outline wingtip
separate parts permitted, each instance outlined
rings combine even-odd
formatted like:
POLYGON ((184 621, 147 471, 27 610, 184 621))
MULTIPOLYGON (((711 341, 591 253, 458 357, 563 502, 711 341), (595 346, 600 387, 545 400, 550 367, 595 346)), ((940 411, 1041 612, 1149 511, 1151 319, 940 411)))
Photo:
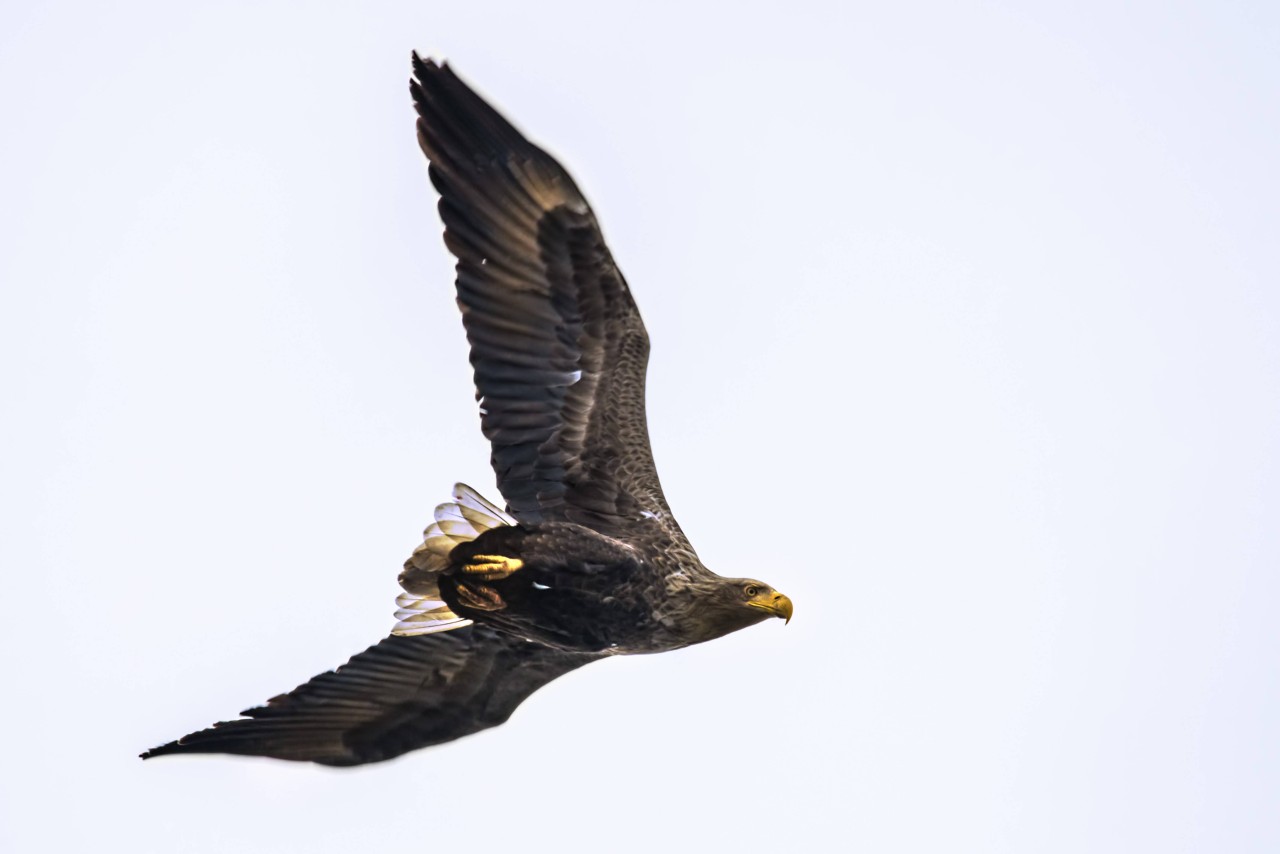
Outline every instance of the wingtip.
POLYGON ((170 742, 170 743, 148 749, 139 754, 138 757, 144 761, 158 757, 166 754, 172 752, 172 748, 177 747, 177 742, 170 742))
POLYGON ((452 72, 448 67, 447 61, 438 61, 432 57, 424 58, 414 49, 411 54, 412 74, 409 81, 409 87, 411 96, 416 104, 421 104, 427 99, 426 88, 432 85, 429 81, 435 75, 443 71, 448 71, 451 76, 452 72))
POLYGON ((437 60, 433 57, 429 56, 425 58, 414 49, 411 53, 411 62, 414 74, 420 78, 424 75, 440 70, 448 68, 448 64, 447 60, 437 60))

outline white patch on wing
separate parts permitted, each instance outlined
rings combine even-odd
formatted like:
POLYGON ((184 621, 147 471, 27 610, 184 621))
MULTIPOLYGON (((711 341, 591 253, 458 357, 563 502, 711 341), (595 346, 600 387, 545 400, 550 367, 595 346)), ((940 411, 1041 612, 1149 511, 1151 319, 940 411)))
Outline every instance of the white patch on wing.
POLYGON ((552 589, 548 586, 537 582, 533 582, 532 585, 534 589, 539 590, 547 590, 552 589))
POLYGON ((651 511, 645 510, 641 510, 641 516, 645 518, 657 520, 661 518, 662 514, 659 512, 656 513, 651 511))

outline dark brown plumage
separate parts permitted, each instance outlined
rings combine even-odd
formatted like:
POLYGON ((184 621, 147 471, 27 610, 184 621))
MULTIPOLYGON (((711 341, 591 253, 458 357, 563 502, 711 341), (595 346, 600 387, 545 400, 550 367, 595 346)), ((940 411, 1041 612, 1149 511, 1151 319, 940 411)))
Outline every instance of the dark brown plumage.
POLYGON ((151 750, 143 758, 173 753, 237 753, 341 765, 379 761, 501 724, 531 692, 572 669, 608 655, 667 651, 718 637, 773 616, 791 618, 791 601, 759 581, 722 578, 703 567, 667 506, 650 453, 643 389, 650 342, 635 304, 584 196, 556 161, 527 140, 448 68, 415 56, 411 92, 419 115, 418 135, 440 203, 446 244, 457 258, 457 294, 470 347, 482 423, 506 513, 461 484, 438 512, 421 545, 405 564, 396 632, 344 665, 231 720, 151 750))

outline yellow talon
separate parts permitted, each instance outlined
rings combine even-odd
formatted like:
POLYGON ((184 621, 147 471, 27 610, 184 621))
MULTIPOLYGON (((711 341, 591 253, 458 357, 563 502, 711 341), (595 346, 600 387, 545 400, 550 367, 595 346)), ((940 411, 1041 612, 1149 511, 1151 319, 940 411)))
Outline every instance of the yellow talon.
POLYGON ((460 604, 465 607, 474 610, 491 612, 506 609, 506 603, 496 591, 486 585, 480 584, 473 584, 468 582, 457 586, 456 591, 460 604))
POLYGON ((486 580, 500 580, 509 576, 522 568, 524 564, 521 559, 497 555, 488 555, 478 554, 471 557, 462 567, 462 571, 470 575, 478 576, 486 580))

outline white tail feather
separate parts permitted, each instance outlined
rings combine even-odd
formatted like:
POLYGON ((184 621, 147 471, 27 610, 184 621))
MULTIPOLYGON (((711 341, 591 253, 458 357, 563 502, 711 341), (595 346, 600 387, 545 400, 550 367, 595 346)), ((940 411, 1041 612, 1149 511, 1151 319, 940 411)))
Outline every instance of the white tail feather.
POLYGON ((455 614, 440 598, 437 577, 449 564, 449 555, 457 545, 474 539, 484 532, 500 526, 517 524, 514 519, 465 484, 456 484, 452 493, 453 501, 436 506, 433 522, 424 531, 424 539, 409 558, 400 577, 400 584, 407 591, 398 597, 397 623, 392 633, 400 636, 425 634, 459 628, 473 622, 455 614))
POLYGON ((453 496, 454 500, 464 514, 468 510, 474 511, 477 519, 489 520, 481 523, 488 529, 502 525, 513 526, 517 524, 515 519, 490 502, 467 485, 459 483, 455 485, 453 496))
POLYGON ((410 636, 445 631, 471 624, 471 620, 460 617, 450 610, 446 604, 440 600, 423 597, 416 597, 406 593, 397 598, 398 610, 394 613, 398 621, 391 634, 402 636, 410 636))

